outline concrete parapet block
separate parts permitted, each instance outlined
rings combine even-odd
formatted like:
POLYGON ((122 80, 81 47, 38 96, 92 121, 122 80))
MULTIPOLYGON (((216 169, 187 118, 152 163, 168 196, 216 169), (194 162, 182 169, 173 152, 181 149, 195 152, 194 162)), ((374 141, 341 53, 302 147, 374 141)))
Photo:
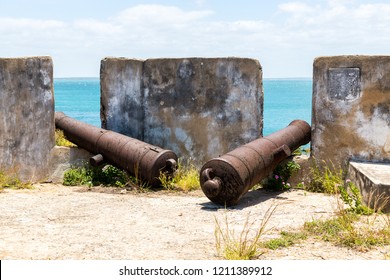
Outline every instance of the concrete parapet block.
POLYGON ((62 183, 64 174, 66 171, 73 167, 82 167, 89 163, 89 159, 94 155, 83 149, 76 147, 69 147, 55 146, 51 151, 48 172, 48 177, 46 181, 56 183, 62 183))
POLYGON ((22 181, 29 181, 34 182, 46 179, 50 151, 54 144, 54 107, 53 84, 53 65, 51 57, 26 57, 24 58, 0 58, 0 168, 7 170, 14 170, 22 181))
POLYGON ((293 187, 296 187, 301 184, 302 185, 306 185, 310 184, 311 176, 311 164, 312 164, 309 156, 307 155, 298 155, 288 159, 286 160, 291 160, 298 165, 299 165, 299 170, 297 170, 296 173, 291 174, 293 175, 288 179, 288 183, 293 187))
POLYGON ((313 98, 311 155, 319 161, 330 161, 345 168, 349 160, 379 162, 390 162, 390 56, 337 56, 333 57, 320 57, 315 59, 313 67, 313 98))
POLYGON ((229 58, 175 58, 149 59, 144 61, 120 58, 105 58, 101 64, 101 116, 103 128, 113 130, 163 148, 173 150, 179 157, 190 158, 200 163, 228 152, 261 136, 263 127, 263 100, 262 71, 260 63, 255 59, 227 57, 229 58))
POLYGON ((348 176, 355 185, 359 188, 362 195, 363 201, 365 204, 373 209, 378 208, 383 208, 383 212, 390 213, 390 164, 366 163, 360 162, 356 162, 350 161, 348 171, 348 176))

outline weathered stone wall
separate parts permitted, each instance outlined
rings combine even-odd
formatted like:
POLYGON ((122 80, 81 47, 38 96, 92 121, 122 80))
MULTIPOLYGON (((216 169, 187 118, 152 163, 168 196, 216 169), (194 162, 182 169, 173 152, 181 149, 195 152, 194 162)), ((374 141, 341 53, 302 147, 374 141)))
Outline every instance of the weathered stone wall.
POLYGON ((260 64, 257 60, 242 58, 193 58, 171 59, 149 59, 144 61, 120 58, 105 58, 101 64, 101 109, 102 127, 116 131, 166 149, 170 149, 177 153, 179 157, 191 158, 200 163, 224 153, 253 140, 262 135, 263 119, 263 103, 262 70, 260 64))
POLYGON ((143 127, 144 111, 142 86, 143 66, 144 62, 140 60, 120 58, 108 58, 101 61, 101 115, 102 127, 142 140, 143 138, 143 127))
POLYGON ((28 57, 26 58, 0 58, 0 166, 3 170, 16 172, 21 180, 26 181, 37 181, 45 179, 47 172, 48 162, 51 148, 54 146, 54 107, 53 84, 53 64, 50 57, 28 57))
POLYGON ((338 56, 334 57, 321 57, 314 60, 313 84, 312 143, 311 141, 312 156, 318 160, 331 161, 344 167, 348 160, 353 159, 359 161, 390 162, 390 56, 338 56))

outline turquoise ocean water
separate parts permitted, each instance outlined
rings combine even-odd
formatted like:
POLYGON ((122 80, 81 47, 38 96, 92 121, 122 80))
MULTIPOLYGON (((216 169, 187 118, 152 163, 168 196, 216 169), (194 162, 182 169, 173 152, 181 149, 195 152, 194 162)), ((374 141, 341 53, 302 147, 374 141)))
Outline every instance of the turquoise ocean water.
MULTIPOLYGON (((263 134, 264 136, 283 128, 289 124, 292 120, 301 119, 311 123, 312 79, 263 79, 264 93, 264 121, 263 134)), ((100 84, 98 78, 63 78, 54 80, 55 110, 63 112, 69 116, 84 122, 100 127, 100 84)))

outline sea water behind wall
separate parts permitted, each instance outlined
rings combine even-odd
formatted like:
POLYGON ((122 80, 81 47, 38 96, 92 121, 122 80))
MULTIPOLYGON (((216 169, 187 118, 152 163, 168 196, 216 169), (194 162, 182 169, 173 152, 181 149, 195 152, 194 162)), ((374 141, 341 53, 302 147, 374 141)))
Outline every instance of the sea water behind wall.
POLYGON ((290 122, 296 119, 301 119, 311 124, 312 94, 312 80, 307 78, 307 79, 263 79, 264 93, 264 106, 263 121, 264 119, 263 132, 264 136, 286 127, 290 122))
POLYGON ((89 124, 100 127, 101 126, 100 117, 100 82, 98 78, 62 78, 60 79, 54 79, 55 111, 60 111, 71 117, 89 124))
MULTIPOLYGON (((311 123, 311 108, 312 86, 312 79, 263 79, 264 93, 264 120, 263 135, 265 136, 287 126, 292 120, 301 119, 311 123)), ((54 80, 55 110, 63 112, 69 116, 84 122, 100 127, 100 83, 98 78, 63 78, 54 80)))

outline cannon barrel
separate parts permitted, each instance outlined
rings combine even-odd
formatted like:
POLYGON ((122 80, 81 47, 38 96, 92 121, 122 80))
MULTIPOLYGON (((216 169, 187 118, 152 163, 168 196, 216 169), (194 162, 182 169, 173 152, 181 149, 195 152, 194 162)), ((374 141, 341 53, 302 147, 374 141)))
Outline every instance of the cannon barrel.
POLYGON ((147 182, 152 186, 160 186, 159 176, 161 171, 165 173, 169 176, 173 174, 177 164, 177 156, 174 152, 160 148, 130 137, 118 133, 93 126, 74 119, 67 116, 61 112, 55 112, 55 124, 57 128, 63 130, 65 137, 70 141, 96 155, 89 160, 92 165, 97 165, 104 161, 125 170, 133 176, 147 182))
POLYGON ((307 122, 300 120, 293 120, 287 127, 269 135, 255 140, 237 148, 217 158, 212 159, 206 162, 202 167, 200 171, 200 182, 202 190, 207 197, 214 203, 229 206, 237 204, 243 195, 247 193, 249 189, 271 174, 278 164, 292 154, 292 152, 301 146, 310 142, 311 136, 311 130, 310 126, 307 122))

